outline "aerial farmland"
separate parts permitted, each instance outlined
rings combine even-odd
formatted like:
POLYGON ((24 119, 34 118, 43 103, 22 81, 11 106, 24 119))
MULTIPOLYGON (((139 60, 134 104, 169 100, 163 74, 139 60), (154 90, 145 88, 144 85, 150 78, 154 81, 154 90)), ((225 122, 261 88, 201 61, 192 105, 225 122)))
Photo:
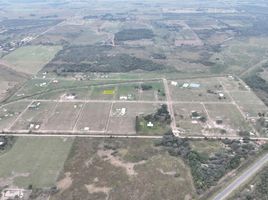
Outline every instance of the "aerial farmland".
POLYGON ((103 0, 94 2, 90 0, 80 1, 64 0, 32 1, 26 0, 18 1, 8 0, 0 5, 0 200, 87 200, 128 200, 164 200, 202 200, 245 199, 247 194, 252 197, 257 194, 258 199, 267 199, 266 178, 268 129, 268 28, 268 3, 263 0, 236 1, 222 0, 215 2, 206 0, 176 1, 148 0, 144 1, 132 0, 126 2, 103 0), (254 176, 260 171, 260 176, 254 176))

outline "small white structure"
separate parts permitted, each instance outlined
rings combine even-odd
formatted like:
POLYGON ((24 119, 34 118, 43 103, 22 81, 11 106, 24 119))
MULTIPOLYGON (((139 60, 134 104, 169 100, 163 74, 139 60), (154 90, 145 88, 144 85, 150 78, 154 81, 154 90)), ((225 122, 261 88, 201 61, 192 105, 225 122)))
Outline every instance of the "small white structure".
POLYGON ((199 88, 200 86, 200 84, 196 83, 191 83, 190 82, 189 87, 194 88, 199 88))
POLYGON ((24 191, 20 189, 7 189, 2 192, 2 197, 1 199, 3 200, 14 199, 18 197, 20 199, 22 199, 24 195, 23 191, 24 193, 24 191))
POLYGON ((76 95, 72 94, 66 94, 65 97, 66 100, 74 100, 76 97, 76 95))
POLYGON ((153 127, 155 125, 151 122, 148 122, 147 125, 147 127, 153 127))
POLYGON ((188 83, 184 83, 182 86, 182 88, 186 88, 190 85, 188 83))
POLYGON ((126 96, 120 96, 120 100, 127 100, 129 98, 126 96))
POLYGON ((222 93, 218 93, 218 94, 220 98, 224 98, 225 95, 222 93))
POLYGON ((18 94, 15 96, 20 97, 25 95, 23 92, 22 94, 18 94))
POLYGON ((126 108, 122 108, 120 114, 122 116, 124 116, 126 113, 126 108))
POLYGON ((55 80, 52 81, 52 83, 58 83, 59 81, 55 79, 55 80))
POLYGON ((174 81, 171 81, 171 85, 176 86, 178 85, 178 82, 174 81))
POLYGON ((29 129, 33 129, 35 125, 36 124, 31 123, 29 127, 29 129))
POLYGON ((89 131, 90 130, 89 127, 84 127, 84 131, 89 131))
POLYGON ((36 126, 35 124, 35 128, 37 131, 40 127, 40 125, 38 123, 36 126))
POLYGON ((133 95, 132 94, 128 94, 127 97, 128 101, 130 99, 133 99, 133 95))
POLYGON ((45 82, 42 83, 41 82, 39 86, 42 87, 46 86, 48 84, 45 82))

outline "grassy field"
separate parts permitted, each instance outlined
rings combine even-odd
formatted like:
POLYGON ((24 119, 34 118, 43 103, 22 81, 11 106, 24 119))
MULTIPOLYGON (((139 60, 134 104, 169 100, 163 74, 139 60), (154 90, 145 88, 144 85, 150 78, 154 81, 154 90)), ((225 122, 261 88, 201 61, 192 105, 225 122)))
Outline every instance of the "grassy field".
POLYGON ((30 124, 38 125, 42 126, 43 124, 51 114, 56 105, 56 103, 54 102, 41 102, 43 103, 37 102, 35 102, 31 105, 37 105, 37 103, 40 103, 40 105, 35 108, 27 109, 26 113, 25 111, 24 113, 11 128, 11 129, 16 130, 29 130, 30 126, 30 124))
POLYGON ((56 194, 52 196, 52 200, 58 200, 62 199, 66 200, 73 199, 92 199, 96 200, 111 199, 132 199, 130 200, 138 199, 143 200, 151 199, 160 200, 164 199, 175 200, 193 199, 196 195, 193 186, 189 169, 179 157, 172 157, 160 147, 154 147, 154 141, 149 140, 107 139, 100 140, 94 139, 77 139, 75 143, 69 158, 65 164, 64 170, 57 184, 61 190, 56 194))
POLYGON ((49 113, 46 117, 49 119, 42 125, 41 129, 46 130, 71 130, 73 129, 77 119, 78 115, 83 107, 83 103, 68 103, 64 102, 64 103, 57 104, 53 112, 49 113))
POLYGON ((172 97, 174 101, 192 101, 200 102, 213 101, 222 101, 226 102, 230 100, 227 95, 220 83, 216 77, 212 78, 189 79, 181 80, 177 80, 178 85, 176 86, 175 86, 170 83, 169 82, 169 86, 171 93, 171 97, 172 97), (220 93, 224 94, 225 98, 223 98, 219 99, 219 93, 220 93), (191 87, 190 83, 191 84, 198 85, 195 87, 191 87), (188 84, 188 86, 184 88, 184 84, 188 84))
POLYGON ((26 76, 9 69, 10 68, 5 67, 0 65, 0 100, 5 98, 6 97, 12 92, 16 91, 16 86, 20 85, 22 82, 26 81, 26 76))
POLYGON ((257 37, 250 37, 250 38, 239 40, 233 40, 228 43, 226 48, 222 51, 219 53, 215 53, 210 59, 211 61, 217 63, 210 69, 214 72, 217 73, 221 72, 234 73, 241 73, 245 70, 257 64, 262 60, 264 59, 267 51, 267 38, 263 37, 255 38, 257 37))
POLYGON ((18 138, 13 148, 6 153, 0 157, 0 163, 1 167, 0 170, 0 183, 2 186, 6 184, 11 186, 13 185, 21 187, 26 188, 31 184, 35 187, 39 188, 46 187, 50 187, 54 185, 57 178, 72 145, 73 139, 55 138, 37 138, 26 137, 24 138, 18 138))
POLYGON ((7 55, 7 56, 3 57, 3 61, 7 63, 13 70, 29 74, 35 74, 40 70, 41 70, 43 66, 49 62, 61 48, 60 46, 44 46, 38 45, 40 46, 27 46, 19 48, 7 55))
POLYGON ((207 108, 208 113, 212 120, 213 125, 214 123, 215 128, 223 130, 223 129, 227 131, 227 133, 236 134, 240 132, 241 131, 252 131, 251 126, 250 128, 249 122, 247 122, 236 107, 237 106, 231 105, 233 104, 227 105, 207 104, 205 104, 206 110, 207 108), (222 124, 216 124, 216 119, 218 118, 222 120, 222 124))
POLYGON ((111 107, 111 103, 86 103, 84 106, 76 125, 75 129, 80 131, 83 130, 88 129, 92 131, 101 131, 105 130, 107 121, 108 121, 110 109, 111 107))
POLYGON ((202 104, 198 103, 181 103, 179 104, 175 104, 173 105, 176 123, 178 128, 179 127, 182 128, 185 132, 187 134, 193 134, 191 135, 201 134, 202 132, 205 128, 207 124, 205 123, 207 122, 202 122, 198 120, 192 119, 191 116, 192 112, 194 111, 198 112, 201 116, 203 116, 207 118, 207 115, 202 104))
MULTIPOLYGON (((138 116, 141 114, 148 114, 152 113, 156 110, 159 105, 153 104, 144 104, 138 103, 140 104, 126 103, 114 103, 112 108, 112 112, 110 118, 108 126, 108 131, 115 134, 136 134, 135 123, 136 116, 138 116), (124 107, 125 109, 125 114, 120 113, 124 107)), ((163 135, 161 131, 157 133, 163 135)))
POLYGON ((26 108, 29 103, 30 102, 17 102, 15 103, 9 104, 0 108, 0 128, 1 130, 9 127, 12 123, 20 114, 26 108))
POLYGON ((219 152, 220 149, 224 149, 224 144, 218 141, 201 140, 194 140, 196 141, 191 141, 190 144, 191 148, 195 151, 199 152, 201 154, 210 156, 217 152, 219 152))

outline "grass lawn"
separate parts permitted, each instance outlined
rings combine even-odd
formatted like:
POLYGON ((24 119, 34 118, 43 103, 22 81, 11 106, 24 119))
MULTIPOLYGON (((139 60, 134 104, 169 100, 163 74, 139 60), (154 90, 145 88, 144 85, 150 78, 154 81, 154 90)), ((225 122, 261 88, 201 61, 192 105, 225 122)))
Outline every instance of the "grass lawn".
POLYGON ((149 122, 144 119, 145 118, 139 117, 139 127, 138 134, 147 135, 162 135, 167 132, 170 128, 170 126, 169 125, 158 122, 154 122, 153 124, 155 125, 152 127, 148 127, 147 124, 149 122))
POLYGON ((31 183, 35 187, 49 187, 54 185, 59 173, 60 172, 69 153, 73 140, 71 139, 56 138, 40 137, 21 137, 17 139, 17 140, 12 149, 0 157, 0 175, 1 179, 7 184, 13 184, 17 186, 27 188, 31 183))

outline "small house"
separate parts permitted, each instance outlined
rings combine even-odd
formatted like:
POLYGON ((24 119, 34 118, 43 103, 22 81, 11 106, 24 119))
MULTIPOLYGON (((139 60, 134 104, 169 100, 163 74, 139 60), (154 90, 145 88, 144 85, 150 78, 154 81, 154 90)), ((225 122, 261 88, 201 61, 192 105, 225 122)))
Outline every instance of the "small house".
POLYGON ((127 100, 129 98, 126 96, 120 96, 120 100, 127 100))
POLYGON ((151 122, 148 122, 147 125, 147 127, 153 127, 155 125, 151 122))
POLYGON ((171 85, 176 86, 178 85, 178 82, 174 81, 171 81, 171 85))

